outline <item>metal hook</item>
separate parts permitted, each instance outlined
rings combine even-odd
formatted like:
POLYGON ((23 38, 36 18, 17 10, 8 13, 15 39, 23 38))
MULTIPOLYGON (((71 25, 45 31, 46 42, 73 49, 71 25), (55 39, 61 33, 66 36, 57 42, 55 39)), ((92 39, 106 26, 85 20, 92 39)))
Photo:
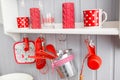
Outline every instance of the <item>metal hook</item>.
POLYGON ((60 37, 58 37, 59 42, 60 41, 64 41, 62 42, 66 41, 66 35, 64 34, 60 34, 60 37))
POLYGON ((89 42, 89 44, 94 45, 94 41, 91 39, 91 35, 89 35, 88 34, 87 39, 89 42))
POLYGON ((38 36, 41 38, 43 38, 43 34, 42 33, 38 36))
POLYGON ((90 41, 91 40, 91 36, 89 35, 88 34, 87 39, 90 41))
POLYGON ((24 32, 23 37, 27 37, 27 33, 26 35, 24 32))

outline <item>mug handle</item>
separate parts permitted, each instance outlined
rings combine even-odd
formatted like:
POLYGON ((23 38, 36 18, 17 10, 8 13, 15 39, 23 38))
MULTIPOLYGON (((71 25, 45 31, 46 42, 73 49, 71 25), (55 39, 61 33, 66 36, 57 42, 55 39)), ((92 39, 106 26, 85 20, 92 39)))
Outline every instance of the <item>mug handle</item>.
POLYGON ((103 23, 107 20, 107 16, 108 17, 106 12, 104 11, 103 10, 102 15, 104 14, 105 15, 105 19, 102 21, 101 25, 103 25, 103 23))

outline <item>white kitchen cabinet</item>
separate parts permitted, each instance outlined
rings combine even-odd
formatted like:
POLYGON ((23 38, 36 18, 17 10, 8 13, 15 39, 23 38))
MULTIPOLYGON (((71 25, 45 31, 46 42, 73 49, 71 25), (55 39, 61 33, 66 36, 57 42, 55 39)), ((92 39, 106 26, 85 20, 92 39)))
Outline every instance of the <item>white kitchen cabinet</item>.
POLYGON ((31 29, 18 29, 17 26, 16 18, 19 14, 17 1, 15 0, 1 0, 2 11, 3 17, 4 30, 5 34, 6 34, 10 36, 15 40, 18 41, 16 40, 20 40, 20 33, 35 33, 50 34, 83 34, 98 35, 120 35, 119 32, 120 32, 119 25, 119 21, 109 21, 105 23, 103 28, 93 28, 95 29, 83 28, 83 27, 82 23, 76 23, 76 29, 58 29, 62 27, 62 24, 60 23, 55 23, 55 29, 33 29, 35 30, 31 29))

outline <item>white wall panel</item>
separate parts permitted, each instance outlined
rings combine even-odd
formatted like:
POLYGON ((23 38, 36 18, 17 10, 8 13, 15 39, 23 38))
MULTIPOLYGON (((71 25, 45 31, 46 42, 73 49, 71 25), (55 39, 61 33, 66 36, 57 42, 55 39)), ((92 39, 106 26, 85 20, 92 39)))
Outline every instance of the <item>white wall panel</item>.
POLYGON ((116 3, 117 5, 116 1, 118 0, 97 0, 97 8, 98 8, 102 9, 106 11, 108 15, 108 21, 110 21, 113 20, 111 21, 115 20, 116 16, 115 18, 116 10, 116 3))
POLYGON ((97 80, 105 80, 103 79, 109 80, 113 80, 113 69, 114 65, 113 60, 114 62, 113 58, 114 60, 114 43, 111 38, 111 36, 98 36, 97 39, 97 51, 98 55, 102 58, 102 65, 100 69, 98 70, 97 75, 97 80))
POLYGON ((115 51, 115 64, 114 71, 115 69, 114 76, 114 80, 119 80, 120 78, 120 74, 119 76, 120 72, 120 39, 118 39, 117 35, 114 40, 115 44, 115 49, 114 47, 115 51))
POLYGON ((116 5, 116 15, 115 16, 116 16, 116 20, 118 21, 118 20, 120 20, 120 18, 119 18, 120 17, 119 14, 120 14, 120 0, 115 0, 117 2, 115 4, 116 5), (119 16, 119 17, 118 17, 119 16))

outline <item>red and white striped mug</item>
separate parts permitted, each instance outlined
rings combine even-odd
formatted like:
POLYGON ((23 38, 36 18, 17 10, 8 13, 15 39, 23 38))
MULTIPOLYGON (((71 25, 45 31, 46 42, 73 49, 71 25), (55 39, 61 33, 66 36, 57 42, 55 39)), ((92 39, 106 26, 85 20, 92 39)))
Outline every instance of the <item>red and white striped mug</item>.
POLYGON ((103 23, 107 20, 107 14, 104 10, 103 12, 103 9, 93 9, 89 10, 84 10, 83 13, 84 23, 84 27, 102 27, 103 23), (105 15, 103 20, 103 13, 105 15))

